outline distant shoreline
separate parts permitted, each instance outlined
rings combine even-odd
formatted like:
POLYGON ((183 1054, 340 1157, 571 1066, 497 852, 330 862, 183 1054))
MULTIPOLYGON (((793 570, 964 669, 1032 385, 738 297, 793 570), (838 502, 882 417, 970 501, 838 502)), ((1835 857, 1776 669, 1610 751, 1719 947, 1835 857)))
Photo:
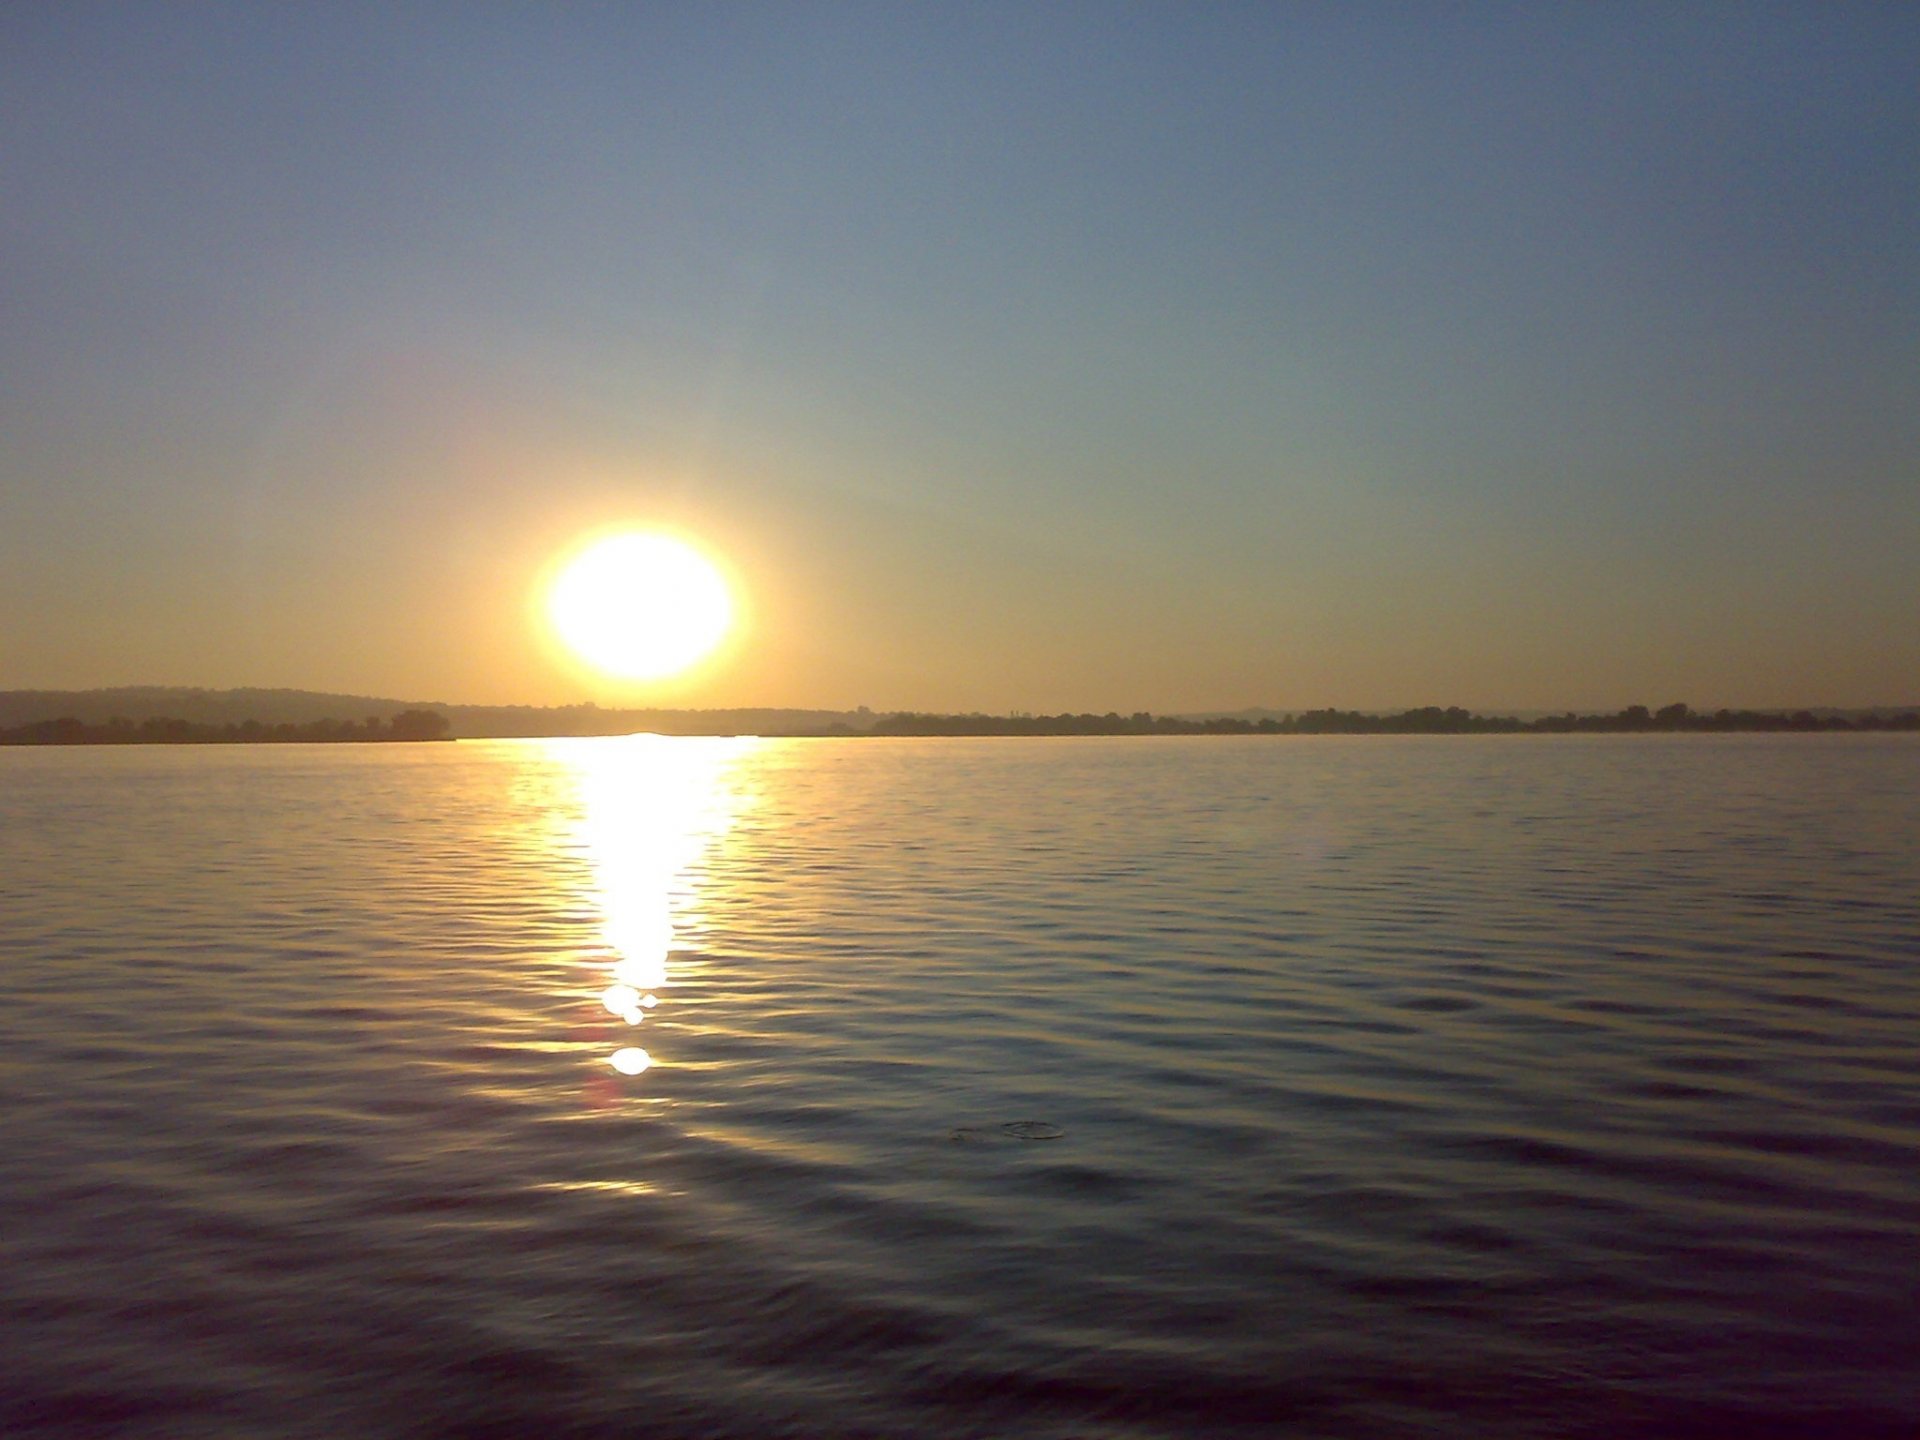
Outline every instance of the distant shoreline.
POLYGON ((258 720, 221 724, 198 723, 175 717, 151 717, 137 724, 121 717, 93 725, 69 715, 0 729, 0 745, 232 744, 277 743, 409 743, 453 740, 450 722, 442 715, 428 710, 408 710, 385 720, 373 715, 360 722, 326 719, 299 724, 288 722, 271 724, 258 720))
MULTIPOLYGON (((985 715, 902 712, 873 716, 870 724, 776 725, 749 730, 726 722, 739 716, 718 711, 710 728, 688 723, 698 712, 677 712, 672 735, 717 736, 751 733, 781 738, 1289 735, 1671 733, 1920 733, 1920 709, 1839 712, 1726 710, 1700 713, 1678 703, 1655 711, 1636 705, 1614 713, 1567 713, 1524 720, 1509 716, 1484 716, 1456 707, 1426 707, 1390 714, 1324 709, 1251 719, 1232 717, 1193 719, 1139 712, 1132 714, 985 715)), ((119 716, 95 724, 67 715, 0 729, 0 745, 387 743, 516 737, 484 734, 457 736, 446 715, 424 708, 358 721, 325 718, 302 723, 249 720, 214 723, 153 715, 137 723, 119 716)), ((592 724, 553 729, 538 737, 519 732, 517 738, 574 738, 621 733, 648 733, 644 724, 629 732, 608 729, 603 711, 592 724)))
POLYGON ((1425 707, 1386 715, 1326 709, 1252 720, 1228 717, 1192 720, 1146 714, 1015 716, 897 714, 880 718, 865 734, 911 736, 1022 735, 1284 735, 1646 733, 1784 733, 1920 731, 1920 710, 1872 711, 1821 715, 1808 711, 1694 711, 1682 703, 1651 711, 1639 705, 1611 714, 1564 714, 1524 720, 1508 716, 1482 716, 1457 707, 1425 707))

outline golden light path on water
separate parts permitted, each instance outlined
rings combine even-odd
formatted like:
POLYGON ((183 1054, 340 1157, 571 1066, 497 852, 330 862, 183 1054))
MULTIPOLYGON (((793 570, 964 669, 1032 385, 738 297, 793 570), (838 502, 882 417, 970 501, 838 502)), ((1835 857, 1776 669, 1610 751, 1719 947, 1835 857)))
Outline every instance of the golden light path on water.
MULTIPOLYGON (((604 957, 594 963, 600 987, 596 1002, 609 1018, 637 1030, 661 1002, 660 992, 670 985, 672 956, 698 938, 702 924, 698 872, 702 860, 747 804, 736 778, 741 760, 761 742, 752 738, 633 737, 548 741, 549 752, 566 766, 578 791, 578 819, 573 839, 591 866, 604 957)), ((655 1062, 646 1047, 624 1043, 605 1058, 622 1075, 639 1075, 655 1062)))

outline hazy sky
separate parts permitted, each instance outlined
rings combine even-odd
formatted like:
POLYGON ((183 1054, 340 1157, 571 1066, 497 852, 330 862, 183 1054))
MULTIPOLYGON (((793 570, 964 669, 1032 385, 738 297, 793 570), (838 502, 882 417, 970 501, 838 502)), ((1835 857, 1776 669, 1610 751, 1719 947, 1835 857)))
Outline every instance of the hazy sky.
POLYGON ((106 5, 0 6, 0 689, 147 683, 292 686, 426 699, 1071 710, 1462 704, 1482 709, 1920 702, 1920 8, 1909 4, 106 5), (676 524, 727 558, 751 599, 750 629, 728 665, 697 688, 595 686, 551 661, 528 616, 542 569, 581 532, 622 521, 676 524))

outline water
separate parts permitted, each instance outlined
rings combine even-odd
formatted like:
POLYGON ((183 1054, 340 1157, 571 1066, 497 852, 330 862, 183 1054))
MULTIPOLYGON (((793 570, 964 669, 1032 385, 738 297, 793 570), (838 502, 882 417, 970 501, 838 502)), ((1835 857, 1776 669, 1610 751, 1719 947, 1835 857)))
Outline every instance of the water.
POLYGON ((0 1435, 164 1437, 1910 1435, 1920 1430, 1920 744, 1909 737, 1678 737, 898 741, 600 740, 404 746, 0 750, 0 1435))

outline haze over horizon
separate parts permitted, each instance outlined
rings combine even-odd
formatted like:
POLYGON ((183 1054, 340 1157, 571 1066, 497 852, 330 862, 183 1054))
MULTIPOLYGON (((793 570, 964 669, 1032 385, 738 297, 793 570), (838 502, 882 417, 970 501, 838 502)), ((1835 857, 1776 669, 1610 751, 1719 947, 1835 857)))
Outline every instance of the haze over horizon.
POLYGON ((1899 705, 1920 701, 1920 9, 1867 5, 1521 7, 661 6, 600 11, 351 5, 315 10, 214 6, 13 7, 0 14, 0 374, 0 688, 281 687, 483 704, 1131 713, 1459 705, 1481 712, 1899 705), (724 660, 683 679, 619 684, 558 660, 533 617, 558 557, 590 531, 660 525, 696 537, 729 571, 744 615, 724 660))

